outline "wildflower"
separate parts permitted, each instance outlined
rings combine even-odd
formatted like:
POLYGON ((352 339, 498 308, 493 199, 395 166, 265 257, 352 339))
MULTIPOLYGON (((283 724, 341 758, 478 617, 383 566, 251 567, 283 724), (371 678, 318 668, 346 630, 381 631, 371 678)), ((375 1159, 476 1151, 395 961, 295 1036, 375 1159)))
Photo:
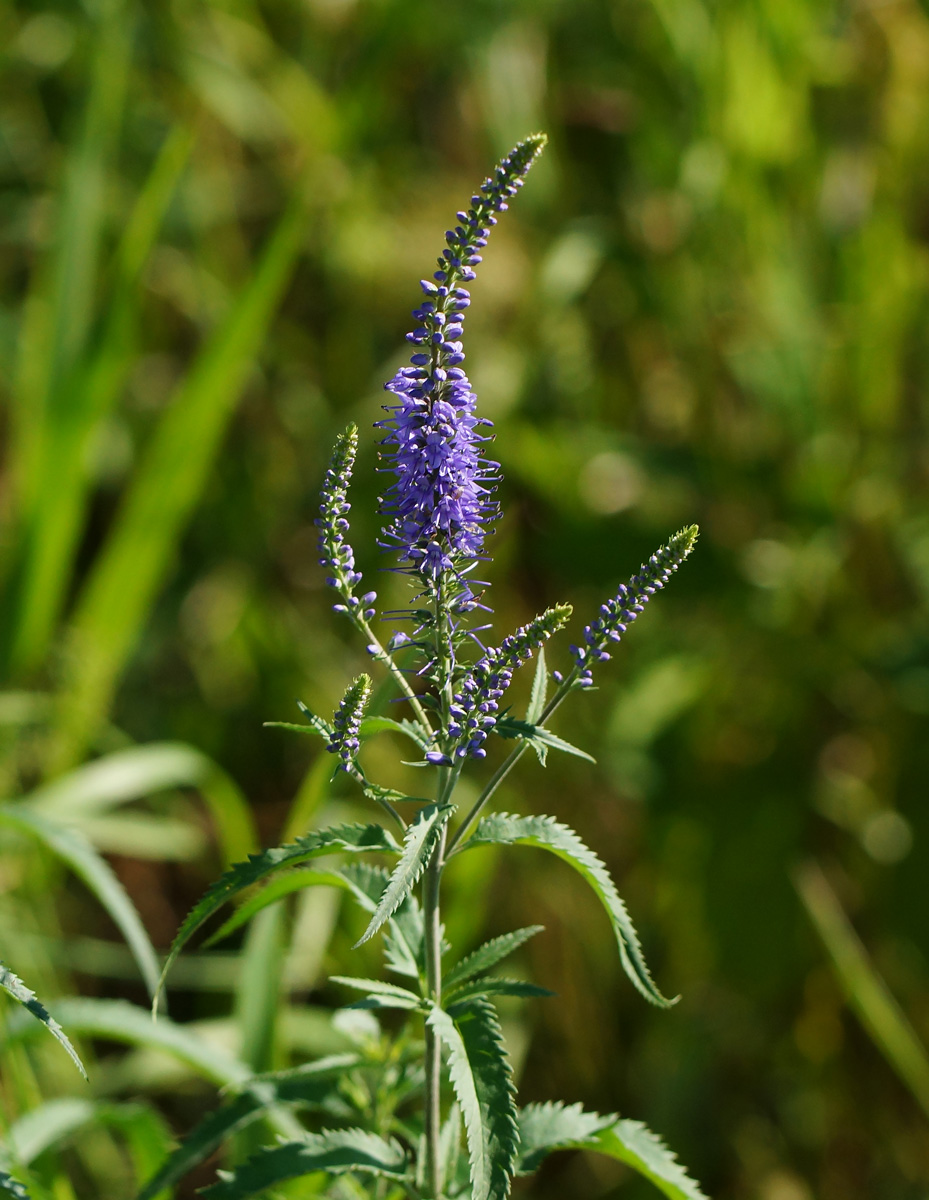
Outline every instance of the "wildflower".
POLYGON ((571 651, 580 670, 578 682, 581 686, 590 686, 592 682, 592 664, 597 661, 607 661, 610 657, 609 648, 618 643, 628 627, 644 609, 649 597, 662 588, 692 550, 699 530, 695 524, 681 530, 654 554, 627 583, 620 586, 616 596, 603 604, 598 618, 584 629, 584 646, 571 646, 571 651))
POLYGON ((493 496, 498 481, 499 464, 482 458, 481 443, 489 439, 478 431, 491 423, 475 416, 476 397, 461 364, 465 357, 461 340, 470 294, 461 284, 473 279, 492 227, 522 184, 525 176, 546 140, 539 134, 517 145, 484 183, 467 211, 457 213, 459 224, 446 233, 446 244, 432 281, 421 281, 425 299, 413 313, 418 325, 406 338, 415 346, 410 366, 403 368, 384 386, 398 401, 384 407, 389 416, 376 425, 386 431, 382 444, 389 449, 395 479, 382 498, 382 512, 390 518, 381 544, 398 548, 401 565, 434 584, 445 572, 455 572, 459 583, 458 608, 473 607, 473 592, 460 576, 463 566, 480 555, 488 524, 500 514, 493 496))
POLYGON ((371 694, 372 682, 369 676, 362 674, 354 680, 345 693, 334 715, 332 722, 332 730, 327 748, 330 753, 338 754, 341 760, 340 767, 346 771, 360 748, 359 732, 362 718, 371 694))
POLYGON ((533 652, 566 623, 572 611, 570 605, 556 605, 505 639, 500 646, 489 650, 471 669, 463 680, 450 708, 451 721, 448 730, 451 737, 459 740, 454 754, 460 759, 468 755, 479 758, 486 756, 483 743, 496 724, 500 700, 511 682, 514 671, 531 657, 533 652))

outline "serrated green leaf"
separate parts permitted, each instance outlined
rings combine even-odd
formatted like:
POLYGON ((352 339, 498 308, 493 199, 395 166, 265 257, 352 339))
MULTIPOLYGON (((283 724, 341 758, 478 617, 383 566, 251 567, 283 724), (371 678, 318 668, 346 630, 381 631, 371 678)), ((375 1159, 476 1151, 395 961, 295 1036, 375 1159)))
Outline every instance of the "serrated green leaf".
POLYGON ((443 978, 443 990, 482 974, 502 960, 538 933, 543 931, 544 926, 535 925, 513 931, 487 941, 449 970, 443 978))
POLYGON ((423 1002, 420 996, 405 988, 383 981, 341 976, 330 976, 330 982, 342 984, 344 986, 365 992, 372 996, 381 997, 390 1002, 390 1007, 394 1007, 412 1010, 420 1008, 423 1002))
POLYGON ((580 1105, 565 1106, 556 1103, 527 1106, 519 1115, 520 1139, 520 1174, 529 1173, 537 1169, 547 1154, 558 1149, 587 1149, 610 1156, 624 1162, 650 1181, 671 1200, 708 1200, 704 1192, 686 1173, 670 1150, 641 1122, 584 1112, 580 1105))
POLYGON ((451 805, 432 804, 420 810, 407 828, 401 856, 365 932, 356 944, 356 948, 369 940, 392 915, 411 892, 426 866, 443 828, 455 807, 451 805))
POLYGON ((23 1185, 4 1170, 0 1170, 0 1197, 8 1197, 12 1200, 30 1200, 30 1194, 24 1185, 23 1185))
POLYGON ((639 1121, 620 1120, 597 1135, 595 1149, 602 1153, 625 1162, 649 1180, 671 1200, 707 1200, 706 1195, 694 1181, 690 1179, 673 1154, 656 1135, 639 1121))
POLYGON ((634 926, 602 860, 586 846, 574 831, 549 816, 522 817, 508 814, 494 814, 482 820, 464 848, 485 844, 518 844, 535 846, 550 851, 571 865, 591 886, 605 908, 614 930, 623 967, 635 986, 645 998, 661 1007, 668 1007, 676 1001, 666 999, 658 990, 650 976, 634 926))
POLYGON ((517 1162, 518 1148, 517 1114, 512 1076, 495 1010, 489 1001, 479 998, 462 1007, 455 1017, 434 1005, 427 1020, 448 1051, 451 1082, 464 1119, 468 1145, 473 1200, 506 1200, 517 1162))
POLYGON ((559 750, 592 763, 596 761, 592 756, 543 727, 505 715, 500 718, 494 729, 505 738, 517 738, 527 741, 539 755, 541 763, 545 764, 545 753, 549 748, 559 750))
MULTIPOLYGON (((228 1138, 258 1119, 272 1104, 288 1102, 332 1112, 331 1101, 337 1097, 339 1081, 344 1073, 359 1064, 360 1060, 356 1054, 334 1056, 287 1071, 271 1073, 252 1078, 245 1091, 207 1115, 172 1153, 139 1193, 137 1200, 152 1200, 161 1191, 174 1185, 209 1156, 228 1138)), ((351 1111, 344 1105, 340 1115, 347 1116, 351 1111)))
POLYGON ((525 721, 531 725, 535 725, 541 717, 544 710, 547 696, 548 675, 544 651, 544 647, 540 646, 538 650, 536 668, 528 707, 526 712, 525 721))
POLYGON ((288 844, 252 855, 244 862, 236 864, 214 883, 187 916, 173 942, 157 985, 153 1007, 157 1008, 157 999, 169 970, 183 946, 200 926, 226 902, 242 891, 282 868, 295 866, 312 858, 342 851, 357 853, 375 851, 399 852, 400 848, 392 836, 380 825, 346 825, 311 833, 288 844))
POLYGON ((591 1145, 594 1136, 617 1120, 615 1114, 602 1115, 584 1111, 581 1104, 565 1105, 559 1101, 528 1105, 519 1111, 520 1146, 519 1174, 533 1173, 551 1151, 560 1149, 591 1145))
POLYGON ((457 1005, 477 996, 501 995, 522 998, 546 998, 556 994, 548 989, 523 981, 505 978, 483 977, 459 985, 451 989, 445 999, 447 1005, 457 1005))
POLYGON ((20 803, 0 807, 0 821, 34 837, 65 862, 83 881, 101 903, 122 933, 138 965, 149 994, 154 996, 158 980, 158 959, 135 908, 113 871, 82 834, 43 819, 20 803))
POLYGON ((87 1074, 82 1062, 72 1044, 62 1028, 53 1018, 37 998, 34 992, 6 966, 0 962, 0 987, 16 1000, 47 1028, 50 1033, 56 1038, 66 1051, 83 1077, 87 1080, 87 1074))
MULTIPOLYGON (((364 779, 361 783, 364 794, 377 802, 386 802, 391 804, 402 803, 415 803, 427 805, 432 802, 427 798, 407 795, 394 789, 371 783, 364 779)), ((421 766, 430 764, 417 764, 421 766)))
POLYGON ((201 1191, 206 1200, 245 1200, 281 1182, 319 1171, 335 1175, 347 1173, 367 1174, 400 1180, 405 1178, 408 1167, 407 1156, 401 1145, 392 1139, 387 1140, 359 1129, 344 1129, 306 1135, 303 1139, 264 1149, 219 1182, 201 1191))

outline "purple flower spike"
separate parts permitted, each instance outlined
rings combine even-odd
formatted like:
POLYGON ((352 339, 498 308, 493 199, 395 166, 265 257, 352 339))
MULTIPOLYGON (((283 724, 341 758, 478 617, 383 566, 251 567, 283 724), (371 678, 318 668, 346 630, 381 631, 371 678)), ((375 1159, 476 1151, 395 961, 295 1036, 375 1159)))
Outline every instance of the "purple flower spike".
POLYGON ((643 610, 650 596, 665 586, 671 576, 691 552, 697 540, 698 526, 692 525, 681 530, 654 554, 627 583, 620 586, 616 596, 601 606, 600 616, 584 629, 584 646, 572 646, 571 650, 580 671, 577 682, 582 687, 591 687, 593 663, 610 659, 610 651, 621 639, 627 628, 643 610))
POLYGON ((489 423, 475 417, 476 397, 460 364, 465 360, 461 337, 470 295, 461 284, 471 280, 496 215, 506 208, 505 198, 514 196, 547 139, 537 134, 518 144, 501 162, 473 199, 470 210, 456 214, 460 223, 446 233, 446 247, 438 260, 435 282, 421 281, 425 298, 413 314, 418 326, 406 337, 415 347, 410 367, 401 368, 385 386, 397 402, 383 407, 389 416, 376 425, 386 431, 382 444, 389 449, 395 479, 382 498, 382 512, 390 518, 381 545, 398 548, 402 566, 434 585, 446 572, 456 576, 455 609, 464 612, 475 597, 460 573, 480 555, 488 524, 497 518, 500 509, 493 496, 498 480, 499 464, 482 458, 480 427, 489 423))
POLYGON ((484 757, 483 743, 496 723, 500 699, 511 682, 514 671, 531 657, 534 651, 566 624, 572 610, 570 605, 556 605, 505 639, 499 647, 490 649, 463 679, 450 707, 451 720, 448 731, 457 741, 455 757, 484 757))
POLYGON ((359 731, 364 712, 371 694, 372 682, 369 676, 363 674, 356 678, 349 687, 338 707, 332 721, 332 731, 327 748, 330 753, 338 754, 341 760, 338 768, 346 771, 360 748, 359 731))

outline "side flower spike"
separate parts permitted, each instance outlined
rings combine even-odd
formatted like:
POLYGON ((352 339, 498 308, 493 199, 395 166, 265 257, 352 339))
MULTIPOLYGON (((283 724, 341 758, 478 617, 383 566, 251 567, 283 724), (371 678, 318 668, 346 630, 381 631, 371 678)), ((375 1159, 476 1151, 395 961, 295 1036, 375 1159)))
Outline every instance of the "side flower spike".
POLYGON ((354 680, 347 690, 334 715, 332 722, 332 731, 327 748, 330 753, 338 754, 341 760, 339 768, 347 771, 360 746, 359 732, 362 719, 371 694, 372 682, 369 676, 362 674, 354 680))
POLYGON ((340 599, 333 607, 336 612, 362 612, 366 620, 374 616, 374 610, 370 606, 376 598, 376 593, 372 591, 359 598, 355 594, 355 589, 362 579, 361 573, 356 570, 353 549, 346 539, 349 528, 347 515, 351 507, 346 498, 357 451, 358 439, 357 425, 351 424, 338 438, 333 449, 321 492, 320 515, 315 522, 319 532, 318 540, 319 562, 328 572, 326 582, 339 593, 340 599))
POLYGON ((480 758, 486 755, 483 743, 496 724, 500 699, 511 683, 514 671, 531 657, 534 651, 565 625, 572 612, 571 605, 554 606, 504 639, 500 646, 489 650, 464 677, 450 707, 451 720, 448 731, 450 736, 458 741, 455 751, 457 759, 469 756, 480 758))
POLYGON ((643 610, 651 595, 665 586, 671 576, 691 552, 697 540, 698 526, 692 525, 681 530, 656 552, 627 583, 620 586, 616 595, 601 606, 599 617, 584 629, 584 645, 570 647, 579 670, 578 685, 585 687, 592 685, 592 663, 609 660, 609 650, 620 641, 627 628, 643 610))

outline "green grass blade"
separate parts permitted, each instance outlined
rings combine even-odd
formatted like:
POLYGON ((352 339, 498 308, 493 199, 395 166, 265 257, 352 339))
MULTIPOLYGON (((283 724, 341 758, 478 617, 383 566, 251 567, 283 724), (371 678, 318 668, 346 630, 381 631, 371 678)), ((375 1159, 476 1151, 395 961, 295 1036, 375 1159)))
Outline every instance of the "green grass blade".
POLYGON ((33 668, 44 657, 61 608, 85 514, 89 481, 86 464, 93 439, 102 421, 115 405, 132 363, 142 273, 192 147, 193 135, 189 128, 179 126, 168 136, 130 216, 116 258, 116 279, 108 301, 102 330, 94 351, 70 375, 67 407, 48 425, 44 463, 44 483, 36 496, 34 516, 24 534, 24 557, 11 654, 13 670, 33 668))
POLYGON ((248 860, 235 865, 213 884, 185 919, 171 947, 155 991, 154 1000, 156 1009, 159 994, 172 964, 193 933, 217 910, 245 889, 283 868, 295 866, 312 858, 343 851, 360 853, 374 851, 399 852, 399 847, 391 835, 380 825, 347 825, 312 833, 291 843, 250 856, 248 860))
POLYGON ((662 996, 651 979, 634 926, 605 866, 598 856, 584 844, 574 831, 549 816, 522 817, 506 814, 494 814, 483 819, 464 848, 489 844, 514 844, 535 846, 550 851, 573 867, 591 886, 607 913, 614 930, 623 967, 636 988, 645 998, 661 1007, 668 1007, 675 1002, 662 996))
POLYGON ((443 990, 481 975, 508 956, 538 933, 543 931, 544 927, 537 925, 516 930, 487 941, 449 970, 443 979, 443 990))
POLYGON ((243 1200, 264 1191, 275 1184, 319 1171, 334 1175, 349 1173, 366 1174, 398 1180, 405 1179, 408 1169, 407 1156, 401 1145, 392 1139, 388 1140, 360 1129, 342 1129, 306 1134, 302 1140, 263 1150, 234 1171, 228 1178, 200 1192, 208 1200, 243 1200))
POLYGON ((355 949, 369 940, 393 914, 410 893, 426 867, 443 828, 455 806, 430 804, 419 811, 406 830, 402 854, 365 932, 355 945, 355 949))
POLYGON ((66 1051, 83 1077, 87 1080, 87 1073, 81 1060, 69 1039, 60 1025, 51 1016, 38 999, 33 991, 6 966, 0 962, 0 987, 17 1001, 48 1029, 52 1036, 56 1038, 66 1051))
POLYGON ((9 1127, 8 1142, 11 1152, 18 1163, 27 1166, 46 1150, 65 1140, 81 1128, 97 1119, 99 1104, 93 1100, 70 1097, 50 1100, 20 1118, 9 1127))
POLYGON ((154 996, 159 974, 157 957, 136 910, 114 872, 81 833, 44 820, 21 803, 0 808, 0 822, 36 838, 49 850, 67 864, 83 881, 101 903, 120 930, 135 958, 149 993, 154 996))
POLYGON ((452 1015, 434 1006, 427 1020, 448 1050, 451 1081, 465 1124, 469 1153, 473 1200, 506 1200, 517 1162, 519 1144, 515 1091, 496 1013, 488 1000, 475 999, 452 1015))
POLYGON ((27 799, 30 809, 44 816, 75 821, 160 791, 180 787, 195 787, 200 791, 216 824, 224 860, 230 862, 244 857, 256 848, 257 836, 251 810, 238 788, 212 760, 194 748, 181 743, 156 743, 118 751, 75 769, 30 793, 27 799))
POLYGON ((205 483, 229 419, 295 263, 303 239, 305 204, 299 192, 267 243, 253 275, 209 341, 167 409, 151 441, 112 530, 78 602, 71 635, 73 658, 62 705, 60 735, 54 759, 58 769, 71 765, 80 754, 108 708, 116 683, 171 561, 171 555, 205 483))
MULTIPOLYGON (((165 1017, 154 1023, 149 1010, 121 1001, 70 998, 61 1000, 56 1007, 62 1022, 74 1033, 105 1040, 163 1051, 182 1062, 204 1078, 219 1086, 243 1085, 253 1074, 243 1062, 165 1017)), ((7 1042, 12 1044, 32 1037, 32 1024, 22 1015, 13 1013, 7 1027, 7 1042)))
POLYGON ((816 863, 810 861, 795 873, 794 881, 802 902, 826 949, 851 1007, 887 1061, 910 1091, 925 1114, 929 1117, 929 1056, 913 1027, 875 968, 824 874, 816 863))

